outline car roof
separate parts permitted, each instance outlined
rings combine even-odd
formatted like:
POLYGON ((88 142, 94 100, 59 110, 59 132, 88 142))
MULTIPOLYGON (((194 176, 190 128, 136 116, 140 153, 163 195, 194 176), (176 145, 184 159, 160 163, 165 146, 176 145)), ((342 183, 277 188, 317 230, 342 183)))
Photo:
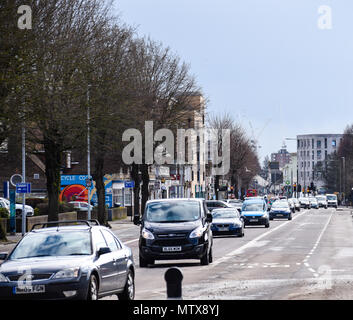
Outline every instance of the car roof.
POLYGON ((166 198, 162 199, 158 199, 148 200, 146 203, 146 204, 156 202, 164 202, 179 201, 177 202, 190 201, 202 202, 205 200, 202 198, 166 198))
POLYGON ((244 200, 243 204, 246 203, 252 202, 257 203, 265 203, 265 200, 263 199, 257 198, 253 198, 255 199, 248 199, 244 200))

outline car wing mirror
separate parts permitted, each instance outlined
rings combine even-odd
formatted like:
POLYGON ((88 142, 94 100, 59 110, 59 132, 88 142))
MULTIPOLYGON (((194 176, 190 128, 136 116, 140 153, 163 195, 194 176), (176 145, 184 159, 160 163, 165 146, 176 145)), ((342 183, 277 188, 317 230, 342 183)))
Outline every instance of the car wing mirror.
POLYGON ((110 253, 111 251, 112 250, 108 247, 102 247, 98 250, 97 255, 100 256, 104 254, 110 253))
POLYGON ((6 252, 1 252, 0 255, 0 260, 6 260, 8 256, 8 253, 6 252))

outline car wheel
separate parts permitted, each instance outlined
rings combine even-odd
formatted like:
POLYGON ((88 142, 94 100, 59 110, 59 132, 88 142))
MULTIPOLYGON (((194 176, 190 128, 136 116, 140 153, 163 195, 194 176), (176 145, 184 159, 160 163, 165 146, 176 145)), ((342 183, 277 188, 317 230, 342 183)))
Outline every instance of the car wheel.
POLYGON ((291 214, 288 218, 288 220, 292 220, 292 216, 291 214))
POLYGON ((152 259, 147 259, 143 258, 140 254, 139 256, 139 264, 140 268, 144 268, 148 267, 148 264, 154 264, 154 260, 152 259))
POLYGON ((213 253, 212 246, 209 253, 209 263, 212 263, 213 261, 213 253))
POLYGON ((87 300, 91 300, 90 301, 94 300, 98 300, 98 283, 97 279, 95 275, 91 275, 89 285, 87 300))
POLYGON ((269 221, 266 225, 265 223, 265 228, 269 228, 270 226, 269 221))
POLYGON ((201 265, 208 265, 210 262, 209 258, 209 254, 206 250, 206 252, 202 258, 200 260, 201 265))
POLYGON ((129 270, 127 277, 126 283, 123 292, 118 294, 119 301, 120 300, 134 300, 135 294, 135 287, 134 276, 132 270, 129 270))

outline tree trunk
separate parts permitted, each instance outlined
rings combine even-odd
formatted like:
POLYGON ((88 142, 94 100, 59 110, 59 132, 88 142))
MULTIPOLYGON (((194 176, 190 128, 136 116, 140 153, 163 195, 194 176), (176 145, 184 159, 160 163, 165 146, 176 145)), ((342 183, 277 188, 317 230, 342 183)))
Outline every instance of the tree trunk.
POLYGON ((62 153, 59 145, 49 139, 44 139, 45 161, 45 173, 47 182, 48 202, 48 221, 58 221, 59 207, 59 199, 61 183, 61 173, 60 175, 62 153))
POLYGON ((144 213, 145 205, 148 200, 149 196, 149 180, 150 182, 148 170, 149 166, 147 164, 143 164, 141 165, 142 181, 142 192, 141 211, 141 215, 145 214, 144 213))
POLYGON ((104 166, 104 158, 102 157, 98 157, 95 161, 95 165, 94 172, 92 176, 94 180, 96 183, 96 188, 98 203, 98 220, 101 225, 106 225, 107 221, 106 220, 106 216, 105 195, 104 174, 103 168, 104 166))
POLYGON ((140 186, 139 169, 139 165, 138 165, 134 163, 131 167, 131 178, 133 179, 134 183, 134 201, 133 199, 134 207, 134 219, 140 218, 140 210, 139 206, 140 194, 140 186))

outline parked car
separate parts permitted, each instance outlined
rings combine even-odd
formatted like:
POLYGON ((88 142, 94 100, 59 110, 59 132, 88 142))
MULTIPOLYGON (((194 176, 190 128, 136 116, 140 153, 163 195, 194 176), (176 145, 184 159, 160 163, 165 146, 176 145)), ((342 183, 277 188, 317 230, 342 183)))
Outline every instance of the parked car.
MULTIPOLYGON (((8 199, 4 198, 0 198, 0 207, 5 208, 7 209, 10 214, 10 202, 8 199)), ((23 206, 24 205, 16 203, 15 205, 16 215, 17 217, 21 217, 22 216, 22 212, 23 206)), ((30 206, 29 205, 25 205, 25 208, 26 216, 33 216, 34 214, 34 209, 30 206)))
POLYGON ((226 201, 222 200, 206 200, 206 205, 209 211, 212 212, 212 210, 213 210, 217 208, 227 208, 232 207, 232 205, 227 203, 226 201))
POLYGON ((248 199, 250 200, 245 200, 243 203, 242 210, 241 214, 244 219, 244 228, 248 225, 264 225, 267 229, 270 225, 269 220, 269 214, 267 210, 267 206, 266 202, 262 199, 248 199))
POLYGON ((285 218, 289 220, 292 220, 292 210, 290 207, 289 203, 285 201, 275 201, 272 205, 271 209, 269 212, 269 219, 272 220, 275 218, 285 218))
POLYGON ((76 221, 74 225, 66 225, 73 222, 53 222, 42 224, 33 226, 32 230, 23 237, 9 255, 5 253, 0 255, 0 260, 5 260, 0 266, 0 299, 68 299, 95 300, 104 296, 116 294, 120 299, 129 300, 134 299, 135 291, 135 286, 134 282, 135 270, 131 249, 126 246, 107 228, 99 225, 98 221, 76 221))
POLYGON ((300 203, 302 208, 308 209, 312 208, 310 206, 310 203, 309 198, 305 197, 300 197, 302 198, 299 198, 300 203))
POLYGON ((213 216, 211 228, 213 234, 232 234, 237 235, 240 237, 244 237, 244 222, 236 208, 224 208, 220 209, 214 209, 212 212, 212 218, 213 216))
POLYGON ((338 207, 338 203, 337 196, 334 194, 326 194, 327 202, 328 207, 333 207, 337 208, 338 207))
POLYGON ((292 198, 290 199, 294 202, 295 208, 296 211, 300 211, 301 208, 299 200, 296 198, 292 198))
POLYGON ((312 208, 319 209, 319 205, 317 199, 314 197, 309 197, 310 207, 312 208))
POLYGON ((326 209, 328 208, 328 206, 327 199, 325 195, 317 195, 316 198, 318 202, 318 204, 320 208, 322 207, 326 209))
POLYGON ((200 198, 194 199, 169 199, 151 200, 147 201, 144 214, 141 220, 135 220, 134 223, 140 226, 139 251, 139 261, 140 267, 148 267, 149 264, 154 264, 155 260, 186 259, 200 259, 201 265, 207 265, 213 261, 212 249, 213 241, 211 228, 212 218, 212 214, 208 212, 205 200, 200 198))
POLYGON ((71 201, 70 203, 69 201, 69 204, 73 204, 75 209, 77 209, 81 211, 88 211, 88 207, 90 206, 91 211, 94 207, 86 202, 75 201, 71 201))

